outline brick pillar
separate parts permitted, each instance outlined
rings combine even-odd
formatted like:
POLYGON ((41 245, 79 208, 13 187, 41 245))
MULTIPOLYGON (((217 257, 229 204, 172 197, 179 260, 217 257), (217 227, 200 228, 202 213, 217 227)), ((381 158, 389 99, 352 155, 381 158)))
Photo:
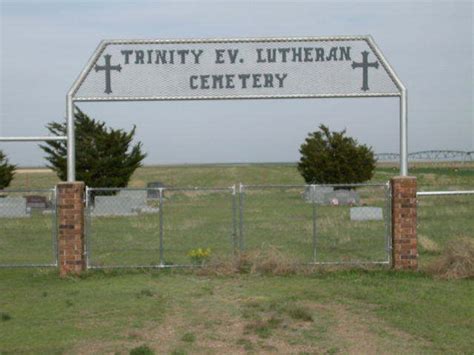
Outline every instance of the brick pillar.
POLYGON ((395 177, 391 179, 392 195, 392 268, 399 270, 416 270, 418 266, 417 235, 417 209, 416 194, 417 186, 415 177, 395 177))
POLYGON ((61 183, 57 185, 58 199, 58 209, 59 231, 58 243, 59 265, 60 276, 64 276, 68 274, 78 274, 86 268, 85 256, 84 213, 84 197, 85 185, 81 182, 75 182, 71 183, 61 183))

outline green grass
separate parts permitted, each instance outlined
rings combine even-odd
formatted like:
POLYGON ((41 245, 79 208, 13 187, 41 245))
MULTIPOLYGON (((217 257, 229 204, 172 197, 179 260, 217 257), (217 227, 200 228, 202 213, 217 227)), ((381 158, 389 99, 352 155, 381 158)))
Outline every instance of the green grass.
MULTIPOLYGON (((296 275, 285 277, 249 275, 221 276, 201 276, 186 270, 88 272, 81 278, 58 279, 56 269, 0 269, 0 353, 128 353, 133 349, 149 349, 160 354, 262 352, 285 353, 375 353, 379 352, 436 353, 470 353, 474 345, 471 335, 474 331, 474 289, 472 280, 452 281, 437 280, 422 273, 397 273, 386 270, 321 272, 306 276, 296 275)), ((234 241, 232 234, 232 195, 228 193, 167 192, 164 204, 164 261, 169 264, 190 263, 188 252, 196 248, 212 248, 212 255, 231 256, 234 241)), ((301 263, 313 259, 312 206, 302 200, 299 189, 247 191, 244 202, 245 248, 258 250, 275 248, 301 263)), ((159 263, 159 222, 156 214, 133 217, 93 217, 91 226, 91 261, 96 265, 146 265, 159 263)), ((153 167, 138 169, 130 185, 141 188, 151 181, 161 181, 170 186, 228 186, 241 181, 247 184, 304 184, 293 165, 153 167)), ((317 206, 317 257, 322 261, 359 259, 376 260, 384 257, 385 227, 382 222, 349 222, 349 208, 317 206)), ((470 196, 420 197, 418 214, 421 268, 438 256, 445 245, 456 237, 474 238, 474 198, 470 196)), ((0 263, 46 263, 52 260, 51 217, 35 214, 29 219, 0 219, 0 263)), ((418 190, 473 189, 474 164, 460 166, 417 166, 410 171, 418 177, 418 190)), ((12 187, 51 188, 56 181, 52 174, 43 173, 17 174, 12 187)), ((384 204, 383 189, 360 189, 362 202, 371 206, 384 204)), ((382 166, 377 169, 373 182, 384 182, 397 173, 397 168, 382 166)))
POLYGON ((384 271, 344 271, 302 276, 295 275, 287 277, 245 275, 230 277, 216 277, 200 276, 185 271, 123 272, 91 272, 80 278, 59 279, 55 271, 35 270, 0 270, 0 309, 11 318, 0 322, 0 351, 18 353, 84 353, 126 352, 144 344, 158 353, 170 353, 177 351, 188 353, 230 353, 248 349, 259 352, 274 348, 274 352, 313 352, 323 353, 335 348, 342 354, 358 348, 360 352, 469 353, 474 345, 471 334, 474 330, 474 306, 472 281, 449 281, 435 280, 422 274, 384 271), (355 337, 363 337, 363 343, 355 337))

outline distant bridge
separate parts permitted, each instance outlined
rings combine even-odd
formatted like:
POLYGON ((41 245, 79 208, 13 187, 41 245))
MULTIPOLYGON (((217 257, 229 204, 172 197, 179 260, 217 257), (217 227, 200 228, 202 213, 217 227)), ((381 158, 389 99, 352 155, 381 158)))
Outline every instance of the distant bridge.
MULTIPOLYGON (((411 161, 429 162, 430 161, 450 161, 467 162, 474 161, 474 151, 443 150, 430 150, 426 151, 413 152, 408 154, 408 160, 411 161)), ((397 153, 378 153, 374 155, 379 162, 392 162, 400 160, 400 155, 397 153)))

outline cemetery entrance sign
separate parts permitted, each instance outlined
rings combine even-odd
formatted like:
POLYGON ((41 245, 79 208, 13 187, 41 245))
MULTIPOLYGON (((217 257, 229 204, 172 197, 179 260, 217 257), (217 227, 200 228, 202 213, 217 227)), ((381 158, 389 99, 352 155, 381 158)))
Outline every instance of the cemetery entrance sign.
POLYGON ((84 101, 127 101, 172 100, 243 99, 378 97, 400 97, 400 172, 402 176, 407 175, 407 141, 406 90, 370 36, 335 37, 180 40, 110 40, 102 41, 67 95, 68 149, 68 181, 75 181, 74 103, 84 101))

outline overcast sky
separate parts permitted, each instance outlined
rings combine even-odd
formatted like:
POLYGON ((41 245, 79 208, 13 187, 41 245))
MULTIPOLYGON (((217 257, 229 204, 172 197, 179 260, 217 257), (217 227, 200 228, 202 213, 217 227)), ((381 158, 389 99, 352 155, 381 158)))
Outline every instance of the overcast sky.
MULTIPOLYGON (((49 122, 63 120, 65 113, 65 95, 101 39, 120 39, 143 38, 147 39, 322 36, 335 35, 372 35, 380 48, 408 89, 409 151, 432 150, 474 150, 473 87, 473 1, 379 1, 375 2, 261 1, 61 1, 1 1, 1 20, 0 136, 48 135, 45 125, 49 122)), ((399 152, 399 107, 397 98, 333 99, 114 103, 80 103, 79 107, 93 117, 104 121, 110 126, 128 130, 137 125, 136 139, 143 142, 148 164, 189 163, 297 161, 299 157, 298 149, 308 133, 323 123, 336 130, 345 129, 362 143, 371 145, 376 152, 399 152)), ((6 152, 13 163, 26 166, 44 165, 43 153, 35 143, 0 143, 0 148, 6 152)))

